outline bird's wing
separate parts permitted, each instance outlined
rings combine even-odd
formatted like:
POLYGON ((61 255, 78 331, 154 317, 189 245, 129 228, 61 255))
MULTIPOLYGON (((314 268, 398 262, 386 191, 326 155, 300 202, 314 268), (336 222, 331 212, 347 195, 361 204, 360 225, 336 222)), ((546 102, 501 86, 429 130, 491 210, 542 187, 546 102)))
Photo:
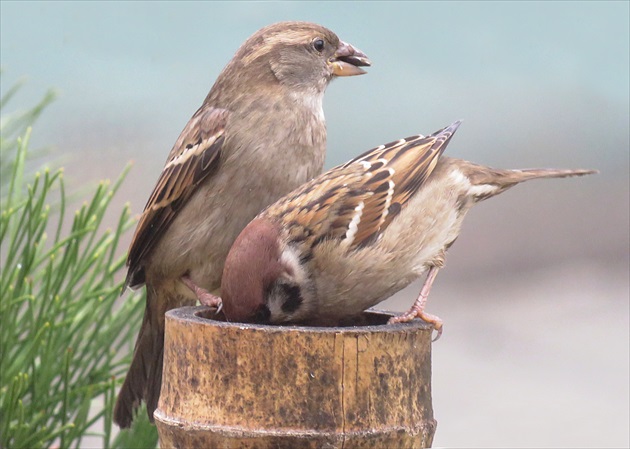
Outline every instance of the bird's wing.
POLYGON ((285 228, 290 232, 289 240, 302 242, 313 247, 325 240, 334 239, 347 248, 358 248, 375 242, 409 200, 424 184, 433 171, 440 157, 460 123, 456 123, 427 137, 419 135, 396 141, 373 149, 352 160, 321 175, 267 209, 263 214, 282 219, 285 228))
POLYGON ((202 181, 212 174, 216 169, 224 140, 224 133, 229 114, 227 110, 202 106, 192 117, 180 135, 169 155, 163 170, 139 220, 129 251, 127 260, 128 272, 125 286, 136 287, 144 283, 143 259, 154 247, 172 222, 178 211, 188 200, 202 181))

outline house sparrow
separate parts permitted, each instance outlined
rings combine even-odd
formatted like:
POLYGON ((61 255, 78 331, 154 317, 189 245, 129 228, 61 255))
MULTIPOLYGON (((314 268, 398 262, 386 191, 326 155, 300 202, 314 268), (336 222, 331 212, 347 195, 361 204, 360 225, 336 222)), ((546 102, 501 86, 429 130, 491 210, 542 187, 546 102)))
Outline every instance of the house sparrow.
POLYGON ((365 54, 339 39, 333 32, 321 26, 305 22, 282 22, 260 29, 243 44, 219 76, 202 105, 189 121, 174 145, 137 226, 127 260, 128 272, 124 287, 138 288, 146 283, 147 301, 144 319, 137 339, 132 363, 119 394, 114 413, 114 421, 121 427, 130 427, 135 409, 145 400, 151 422, 159 397, 161 384, 165 312, 176 307, 195 304, 197 299, 208 305, 216 305, 210 292, 219 289, 225 258, 234 240, 251 219, 265 207, 321 172, 325 154, 326 132, 322 101, 325 89, 332 78, 366 73, 359 67, 371 65, 365 54))
POLYGON ((551 169, 497 170, 441 155, 459 126, 458 122, 427 137, 420 135, 382 145, 321 175, 279 200, 261 213, 238 236, 226 260, 222 282, 223 310, 228 321, 270 323, 296 323, 334 325, 342 319, 356 315, 384 300, 429 271, 418 299, 407 313, 390 319, 391 323, 407 322, 418 317, 432 324, 440 336, 443 321, 423 310, 435 276, 444 263, 446 252, 458 237, 464 216, 475 203, 498 194, 519 183, 530 179, 578 176, 595 173, 591 170, 555 170, 551 169))

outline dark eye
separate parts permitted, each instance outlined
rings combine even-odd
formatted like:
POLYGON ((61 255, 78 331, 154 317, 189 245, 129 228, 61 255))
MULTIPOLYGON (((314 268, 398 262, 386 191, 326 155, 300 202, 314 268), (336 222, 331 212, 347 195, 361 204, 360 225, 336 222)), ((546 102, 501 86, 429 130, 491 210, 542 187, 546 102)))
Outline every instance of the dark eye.
POLYGON ((320 38, 318 38, 313 41, 313 45, 312 43, 314 49, 319 52, 322 52, 325 46, 324 40, 320 38))

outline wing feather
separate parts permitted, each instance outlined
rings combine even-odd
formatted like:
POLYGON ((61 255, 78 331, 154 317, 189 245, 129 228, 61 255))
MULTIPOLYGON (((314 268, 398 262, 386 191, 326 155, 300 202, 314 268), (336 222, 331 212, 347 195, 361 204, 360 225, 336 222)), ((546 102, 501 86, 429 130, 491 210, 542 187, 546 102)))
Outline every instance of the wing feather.
POLYGON ((268 208, 263 215, 279 218, 284 222, 283 228, 289 232, 289 240, 314 247, 323 241, 331 239, 350 249, 362 247, 373 243, 407 204, 409 200, 426 182, 460 123, 456 123, 427 137, 420 135, 398 140, 375 148, 321 175, 268 208))
POLYGON ((224 140, 224 132, 229 114, 227 110, 202 106, 193 116, 182 132, 170 153, 162 172, 140 218, 130 247, 127 262, 128 270, 126 285, 136 287, 145 282, 142 263, 144 258, 155 246, 173 220, 177 211, 184 205, 202 181, 212 174, 217 167, 224 140))

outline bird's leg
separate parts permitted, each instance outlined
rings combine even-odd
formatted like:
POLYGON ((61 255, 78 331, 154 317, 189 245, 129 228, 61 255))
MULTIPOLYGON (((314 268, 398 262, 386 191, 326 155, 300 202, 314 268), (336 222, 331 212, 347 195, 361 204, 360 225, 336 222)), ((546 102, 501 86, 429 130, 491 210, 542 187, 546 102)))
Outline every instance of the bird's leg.
POLYGON ((410 309, 402 315, 390 318, 389 324, 410 322, 410 321, 417 317, 433 325, 433 327, 437 332, 437 337, 432 341, 437 341, 441 336, 443 329, 443 321, 438 317, 424 312, 424 308, 433 283, 439 270, 437 266, 432 266, 429 271, 420 293, 418 297, 410 309))
POLYGON ((187 274, 181 277, 182 282, 196 295, 198 299, 201 304, 210 307, 217 307, 217 313, 221 310, 222 306, 222 300, 219 296, 214 295, 207 290, 195 284, 187 274))

